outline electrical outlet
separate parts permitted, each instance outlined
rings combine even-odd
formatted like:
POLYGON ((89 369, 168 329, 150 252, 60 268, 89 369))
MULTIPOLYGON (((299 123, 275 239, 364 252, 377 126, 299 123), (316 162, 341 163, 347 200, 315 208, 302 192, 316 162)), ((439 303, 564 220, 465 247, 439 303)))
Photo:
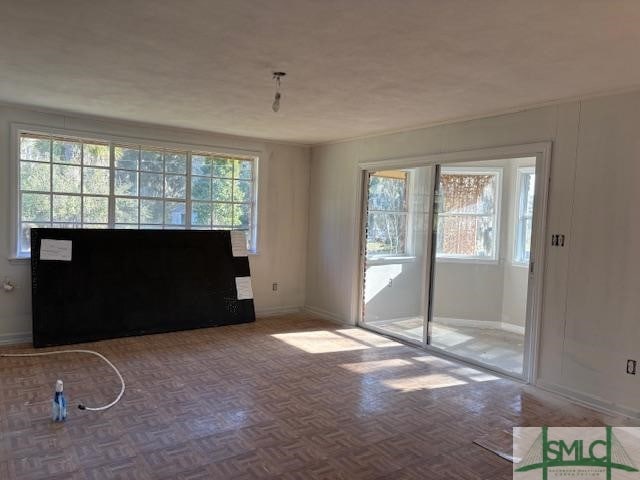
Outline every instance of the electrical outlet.
POLYGON ((635 375, 636 371, 637 361, 632 359, 628 359, 627 362, 626 373, 628 374, 635 375))
POLYGON ((388 282, 388 287, 392 287, 393 279, 389 279, 388 282))
POLYGON ((276 282, 275 281, 272 285, 272 289, 274 292, 278 290, 278 283, 276 282))
POLYGON ((13 281, 7 278, 5 278, 2 284, 3 290, 6 292, 11 292, 18 286, 13 281))

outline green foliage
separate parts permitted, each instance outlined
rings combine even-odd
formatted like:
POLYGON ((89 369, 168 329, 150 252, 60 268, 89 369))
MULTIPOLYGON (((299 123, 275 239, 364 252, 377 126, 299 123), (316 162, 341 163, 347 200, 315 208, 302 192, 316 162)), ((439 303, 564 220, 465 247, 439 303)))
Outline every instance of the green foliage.
POLYGON ((140 200, 140 223, 145 224, 160 225, 163 221, 163 200, 140 200))
MULTIPOLYGON (((107 227, 109 222, 109 195, 111 190, 110 150, 108 144, 24 135, 20 144, 21 234, 22 250, 28 249, 30 228, 34 226, 85 226, 95 228, 107 227)), ((113 193, 116 197, 114 201, 114 222, 117 228, 141 228, 184 227, 186 218, 187 168, 187 155, 183 153, 116 145, 114 149, 113 193)), ((193 154, 191 158, 191 224, 196 228, 239 228, 248 230, 251 217, 253 164, 250 160, 233 159, 222 156, 193 154)))
POLYGON ((186 174, 186 155, 177 153, 166 153, 165 156, 165 172, 167 173, 186 174))
POLYGON ((132 170, 138 170, 138 165, 140 150, 137 148, 131 148, 116 146, 114 149, 115 163, 115 167, 119 169, 132 170))
POLYGON ((108 195, 110 187, 110 170, 103 168, 95 168, 85 167, 83 170, 83 193, 103 195, 108 195))
POLYGON ((225 178, 233 178, 233 161, 229 159, 223 158, 214 157, 212 160, 213 166, 212 175, 216 177, 225 178))
POLYGON ((192 205, 192 225, 201 226, 207 226, 211 225, 211 220, 213 208, 211 203, 194 202, 192 205))
POLYGON ((50 187, 50 165, 46 163, 27 162, 22 161, 20 165, 20 186, 21 190, 40 191, 49 191, 50 187))
POLYGON ((211 179, 204 177, 199 177, 193 176, 191 182, 191 198, 194 200, 199 200, 206 201, 211 199, 211 179))
POLYGON ((406 179, 393 178, 381 176, 371 175, 369 185, 369 210, 403 211, 406 210, 406 187, 407 183, 406 179))
POLYGON ((138 174, 137 172, 121 170, 116 170, 115 173, 114 190, 116 195, 129 196, 136 196, 138 192, 138 174))
POLYGON ((231 204, 213 203, 213 209, 212 222, 214 226, 231 226, 233 223, 233 210, 231 204))
POLYGON ((76 164, 81 164, 81 156, 82 148, 81 143, 58 140, 54 140, 52 148, 53 156, 53 162, 76 164))
POLYGON ((50 220, 50 212, 51 208, 50 203, 50 198, 49 194, 23 193, 21 198, 22 208, 22 221, 33 221, 37 222, 48 221, 50 220))
POLYGON ((102 223, 108 223, 108 198, 104 197, 97 197, 85 196, 83 200, 83 221, 85 222, 97 224, 102 223))
POLYGON ((231 202, 233 198, 233 180, 222 179, 214 178, 212 181, 212 192, 216 200, 227 202, 231 202))
POLYGON ((21 138, 20 151, 20 158, 23 160, 39 161, 44 162, 49 162, 50 158, 51 141, 49 139, 41 138, 36 136, 34 137, 25 137, 21 138))
POLYGON ((81 223, 81 196, 59 195, 53 195, 53 219, 52 217, 53 222, 76 223, 81 223))
POLYGON ((184 199, 186 195, 186 176, 182 175, 165 175, 165 192, 164 194, 165 198, 180 199, 184 199))
POLYGON ((397 255, 406 253, 407 191, 407 178, 406 173, 404 178, 398 178, 386 176, 370 175, 368 205, 369 210, 367 228, 367 254, 386 254, 397 255))
POLYGON ((115 222, 119 223, 138 224, 138 200, 136 199, 116 198, 115 203, 115 222))
POLYGON ((53 192, 70 193, 81 193, 81 167, 77 166, 64 165, 54 164, 52 173, 53 177, 53 192))
POLYGON ((109 149, 108 145, 100 144, 86 144, 86 142, 83 146, 83 164, 90 166, 96 166, 109 167, 109 149))
POLYGON ((163 195, 163 175, 155 173, 140 173, 140 196, 145 197, 161 198, 163 195))

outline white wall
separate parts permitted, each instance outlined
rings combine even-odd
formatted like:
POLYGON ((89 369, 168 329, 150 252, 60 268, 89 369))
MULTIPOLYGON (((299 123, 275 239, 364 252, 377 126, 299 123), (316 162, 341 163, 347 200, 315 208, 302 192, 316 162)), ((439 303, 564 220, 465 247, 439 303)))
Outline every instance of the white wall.
POLYGON ((0 292, 0 342, 23 336, 31 330, 30 281, 29 262, 10 260, 10 207, 13 190, 10 165, 14 159, 10 158, 10 124, 15 122, 147 139, 261 151, 259 173, 259 254, 250 257, 256 308, 259 314, 304 306, 307 233, 309 166, 309 147, 271 143, 252 139, 121 122, 103 120, 52 113, 41 113, 19 108, 0 106, 0 280, 8 277, 17 283, 18 287, 13 293, 0 292), (272 292, 272 282, 279 282, 278 292, 272 292))
POLYGON ((358 163, 362 162, 551 140, 553 144, 547 225, 549 233, 566 234, 566 247, 547 247, 538 376, 539 385, 640 414, 640 382, 637 376, 625 375, 626 358, 640 359, 640 294, 640 217, 637 212, 640 201, 640 134, 640 91, 538 108, 506 115, 320 146, 312 148, 307 286, 307 306, 350 324, 357 320, 352 301, 356 293, 358 261, 358 163))
POLYGON ((364 317, 367 322, 374 322, 380 320, 398 319, 421 316, 423 312, 423 285, 421 281, 424 264, 424 257, 419 257, 414 260, 403 262, 397 261, 367 266, 364 297, 364 317))
POLYGON ((504 268, 502 263, 488 264, 457 262, 436 261, 434 276, 434 293, 433 312, 435 319, 454 319, 493 322, 501 322, 503 289, 504 268))

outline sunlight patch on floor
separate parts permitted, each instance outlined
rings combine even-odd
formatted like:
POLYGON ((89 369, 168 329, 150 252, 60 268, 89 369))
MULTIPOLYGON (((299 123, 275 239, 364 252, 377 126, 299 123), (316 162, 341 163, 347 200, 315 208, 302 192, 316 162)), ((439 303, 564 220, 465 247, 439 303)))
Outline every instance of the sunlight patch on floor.
POLYGON ((417 376, 412 377, 383 380, 382 383, 387 386, 396 390, 400 390, 406 392, 429 389, 435 389, 455 386, 464 385, 469 383, 461 379, 445 374, 431 374, 427 375, 417 376))
POLYGON ((475 382, 481 382, 498 380, 501 378, 494 375, 473 368, 467 367, 461 367, 450 371, 458 376, 462 376, 466 378, 475 382))
POLYGON ((319 331, 314 331, 298 332, 279 334, 273 334, 272 337, 276 338, 292 346, 309 353, 324 353, 339 352, 369 349, 369 346, 357 341, 338 334, 323 330, 319 331))
POLYGON ((460 364, 435 356, 430 356, 426 355, 424 356, 416 357, 412 357, 412 360, 423 363, 426 363, 433 366, 443 368, 441 367, 450 368, 458 366, 460 364))
POLYGON ((346 364, 340 365, 341 367, 353 372, 362 374, 371 373, 376 371, 399 367, 410 366, 413 364, 407 360, 399 359, 387 359, 385 360, 380 360, 346 364))

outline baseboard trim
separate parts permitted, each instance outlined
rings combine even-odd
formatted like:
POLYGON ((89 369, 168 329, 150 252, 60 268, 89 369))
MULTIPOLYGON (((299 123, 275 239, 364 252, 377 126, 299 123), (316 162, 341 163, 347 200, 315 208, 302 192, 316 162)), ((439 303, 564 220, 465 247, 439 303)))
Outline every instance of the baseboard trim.
POLYGON ((434 317, 434 322, 452 326, 467 327, 482 329, 489 329, 502 330, 508 332, 524 335, 525 331, 525 327, 504 322, 496 321, 486 321, 476 320, 445 317, 434 317))
MULTIPOLYGON (((284 306, 282 307, 276 307, 256 309, 256 316, 258 319, 263 318, 267 318, 275 316, 302 312, 304 307, 298 306, 284 306)), ((21 333, 7 334, 0 334, 0 345, 17 345, 26 343, 31 344, 32 342, 32 332, 19 332, 21 333)))
POLYGON ((521 335, 525 336, 525 327, 505 322, 501 322, 500 325, 500 329, 504 331, 521 335))
POLYGON ((613 403, 599 397, 591 395, 563 386, 538 380, 535 382, 534 386, 544 391, 558 395, 580 405, 587 407, 608 415, 620 415, 631 418, 636 420, 640 419, 640 410, 630 408, 613 403))
POLYGON ((32 344, 32 332, 22 332, 20 333, 8 334, 4 334, 0 335, 0 345, 9 345, 32 344))
POLYGON ((281 306, 283 307, 278 307, 260 308, 256 309, 255 313, 258 318, 275 316, 294 313, 298 313, 302 311, 304 307, 298 306, 281 306))
POLYGON ((310 314, 324 319, 340 325, 353 326, 353 325, 339 316, 333 313, 317 307, 310 306, 306 306, 302 309, 306 312, 310 314))

